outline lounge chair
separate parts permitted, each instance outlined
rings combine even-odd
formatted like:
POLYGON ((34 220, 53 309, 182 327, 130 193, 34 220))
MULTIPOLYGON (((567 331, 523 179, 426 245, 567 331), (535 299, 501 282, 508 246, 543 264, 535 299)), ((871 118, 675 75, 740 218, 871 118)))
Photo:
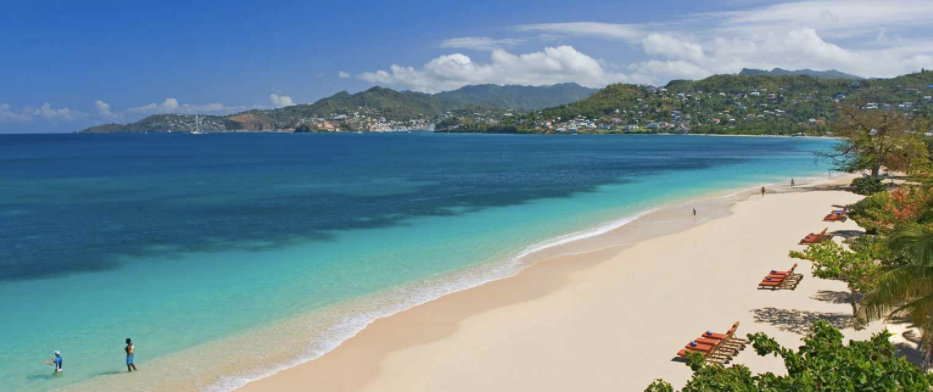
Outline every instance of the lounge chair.
POLYGON ((708 361, 722 363, 726 363, 742 350, 748 342, 734 336, 739 324, 737 321, 725 334, 714 333, 709 331, 704 333, 698 338, 690 342, 682 349, 678 352, 677 357, 686 358, 688 353, 695 352, 702 354, 708 361))
POLYGON ((805 245, 820 243, 832 237, 827 234, 828 228, 825 228, 821 233, 817 234, 812 233, 803 238, 803 239, 798 243, 802 245, 807 244, 805 245))
POLYGON ((832 222, 844 222, 848 219, 846 215, 839 213, 834 212, 824 217, 823 221, 832 222))
POLYGON ((716 333, 709 331, 707 331, 701 335, 701 339, 708 339, 721 340, 724 344, 739 347, 740 349, 744 347, 748 342, 746 340, 735 337, 735 334, 740 323, 736 322, 726 333, 716 333))
POLYGON ((799 274, 794 274, 794 271, 798 264, 795 264, 789 271, 780 271, 772 270, 758 285, 759 289, 769 289, 773 290, 782 289, 787 289, 794 290, 799 283, 803 276, 799 274))
POLYGON ((774 276, 785 276, 792 275, 795 269, 798 265, 796 262, 792 267, 792 268, 786 271, 782 271, 772 270, 769 274, 769 275, 774 276))

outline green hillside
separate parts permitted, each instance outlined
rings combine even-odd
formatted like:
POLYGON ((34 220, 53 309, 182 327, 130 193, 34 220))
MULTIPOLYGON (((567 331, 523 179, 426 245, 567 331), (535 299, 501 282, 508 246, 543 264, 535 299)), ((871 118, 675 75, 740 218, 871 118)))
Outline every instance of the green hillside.
MULTIPOLYGON (((611 85, 585 99, 569 104, 506 118, 494 123, 487 121, 486 132, 533 132, 544 133, 570 131, 597 133, 618 132, 680 132, 738 134, 779 134, 802 133, 820 135, 829 131, 827 124, 832 121, 837 107, 841 105, 856 105, 884 110, 902 110, 928 117, 933 116, 933 71, 925 71, 889 79, 856 80, 846 79, 827 79, 808 76, 736 75, 716 75, 700 80, 675 80, 661 88, 621 84, 611 85)), ((483 127, 459 127, 457 122, 448 121, 450 131, 466 129, 483 131, 483 127)))
MULTIPOLYGON (((460 89, 436 94, 429 94, 406 91, 401 92, 377 86, 353 95, 344 91, 310 104, 301 104, 274 110, 255 110, 223 116, 201 116, 201 131, 206 132, 254 131, 290 128, 296 128, 305 123, 319 118, 328 119, 343 115, 364 122, 383 121, 391 123, 420 119, 430 122, 439 121, 449 112, 467 115, 479 112, 498 117, 510 110, 524 111, 573 102, 586 97, 596 90, 570 83, 551 86, 497 86, 493 85, 467 86, 460 89)), ((125 124, 107 124, 86 129, 80 133, 190 132, 196 128, 194 115, 161 114, 147 117, 135 123, 125 124)))

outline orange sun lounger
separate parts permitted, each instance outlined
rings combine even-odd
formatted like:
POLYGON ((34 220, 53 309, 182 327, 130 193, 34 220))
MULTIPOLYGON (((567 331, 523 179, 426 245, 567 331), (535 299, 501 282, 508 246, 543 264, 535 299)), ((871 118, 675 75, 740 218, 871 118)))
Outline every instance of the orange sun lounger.
POLYGON ((715 333, 708 331, 704 333, 698 338, 690 342, 682 349, 677 353, 678 357, 686 358, 688 353, 695 352, 702 354, 704 357, 711 361, 724 363, 730 361, 732 357, 745 347, 746 341, 733 337, 740 323, 736 322, 725 334, 715 333))
POLYGON ((803 238, 798 244, 813 244, 822 242, 829 238, 830 236, 826 234, 829 228, 825 228, 821 233, 817 234, 812 233, 803 238))
POLYGON ((845 222, 848 218, 844 214, 830 213, 823 218, 823 221, 832 222, 845 222))
POLYGON ((802 275, 796 274, 793 273, 797 266, 796 262, 791 269, 787 271, 778 271, 772 270, 758 285, 759 289, 764 288, 769 288, 773 290, 781 288, 790 288, 791 290, 795 289, 802 277, 802 275))

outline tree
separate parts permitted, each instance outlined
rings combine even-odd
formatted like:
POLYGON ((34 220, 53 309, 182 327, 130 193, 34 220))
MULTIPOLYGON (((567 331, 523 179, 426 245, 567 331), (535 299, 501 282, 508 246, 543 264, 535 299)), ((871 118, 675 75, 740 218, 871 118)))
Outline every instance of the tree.
MULTIPOLYGON (((740 391, 782 392, 849 391, 889 391, 928 392, 933 382, 933 375, 927 374, 898 354, 889 339, 891 334, 885 330, 866 341, 850 341, 848 346, 843 345, 843 334, 822 319, 814 322, 801 347, 796 351, 781 346, 773 339, 762 333, 749 334, 748 338, 759 356, 773 355, 783 358, 788 375, 776 375, 769 372, 753 376, 747 367, 738 364, 727 369, 719 364, 704 364, 701 358, 690 358, 693 375, 681 392, 740 391)), ((646 392, 673 392, 672 386, 662 380, 657 380, 647 387, 646 392)))
POLYGON ((854 317, 858 316, 858 296, 872 289, 873 279, 879 268, 878 264, 867 252, 852 252, 845 249, 840 245, 832 241, 827 241, 822 243, 809 246, 804 252, 796 251, 790 251, 790 257, 809 260, 812 262, 812 272, 813 276, 824 279, 840 280, 846 282, 850 293, 849 297, 854 317))
POLYGON ((911 118, 908 114, 894 110, 866 110, 856 106, 839 108, 833 128, 835 135, 844 139, 830 152, 819 152, 818 156, 832 161, 838 170, 849 172, 864 170, 870 170, 872 176, 878 176, 882 167, 892 171, 901 171, 909 173, 929 163, 927 148, 920 131, 927 129, 921 121, 911 118))
POLYGON ((875 288, 863 298, 860 318, 864 320, 873 320, 889 317, 906 315, 922 331, 921 349, 926 348, 923 364, 925 370, 929 369, 933 360, 933 345, 931 333, 933 329, 933 230, 930 226, 918 223, 905 223, 894 230, 889 239, 889 246, 892 250, 905 256, 907 262, 884 266, 874 278, 875 288))

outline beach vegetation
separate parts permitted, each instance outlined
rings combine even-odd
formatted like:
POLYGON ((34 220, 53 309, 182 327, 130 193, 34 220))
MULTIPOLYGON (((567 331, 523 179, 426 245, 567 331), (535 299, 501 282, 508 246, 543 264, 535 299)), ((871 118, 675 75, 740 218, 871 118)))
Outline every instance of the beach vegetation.
POLYGON ((921 131, 927 130, 926 120, 916 119, 907 113, 894 110, 866 110, 860 105, 840 107, 832 126, 833 133, 842 140, 831 151, 817 152, 818 156, 832 162, 837 170, 847 172, 870 171, 872 177, 880 176, 882 168, 890 171, 912 173, 929 167, 930 161, 928 148, 921 131))
POLYGON ((900 224, 888 237, 888 246, 895 254, 902 256, 898 262, 893 262, 880 268, 875 275, 872 290, 866 294, 861 303, 861 319, 867 321, 895 317, 908 317, 915 326, 919 328, 922 334, 920 349, 924 350, 923 369, 929 369, 933 358, 933 309, 933 229, 930 225, 913 222, 900 224))
POLYGON ((886 185, 882 183, 882 178, 878 176, 862 176, 854 179, 850 185, 851 192, 861 195, 871 195, 880 192, 884 192, 886 189, 886 185))
POLYGON ((808 260, 812 262, 812 273, 814 277, 846 282, 849 293, 849 300, 854 317, 858 317, 858 298, 864 293, 873 290, 874 278, 880 267, 880 261, 873 258, 867 250, 874 248, 863 247, 861 252, 851 251, 832 241, 827 241, 822 243, 810 245, 805 251, 790 251, 790 257, 808 260))
POLYGON ((887 192, 880 192, 867 197, 849 206, 847 214, 849 218, 853 219, 859 226, 866 230, 866 234, 875 234, 884 233, 892 229, 896 221, 894 204, 895 202, 891 194, 887 192))
MULTIPOLYGON (((763 356, 772 355, 783 358, 787 375, 777 375, 770 372, 753 375, 745 365, 734 365, 728 368, 718 364, 708 364, 700 358, 690 358, 693 375, 681 392, 733 391, 803 392, 812 391, 889 391, 928 392, 933 384, 933 375, 927 373, 900 355, 889 339, 892 335, 886 330, 874 335, 868 340, 843 342, 843 334, 826 321, 816 320, 803 340, 804 344, 796 350, 782 346, 764 333, 749 334, 748 338, 758 355, 763 356)), ((674 392, 673 386, 662 380, 657 380, 647 387, 646 392, 674 392)))

